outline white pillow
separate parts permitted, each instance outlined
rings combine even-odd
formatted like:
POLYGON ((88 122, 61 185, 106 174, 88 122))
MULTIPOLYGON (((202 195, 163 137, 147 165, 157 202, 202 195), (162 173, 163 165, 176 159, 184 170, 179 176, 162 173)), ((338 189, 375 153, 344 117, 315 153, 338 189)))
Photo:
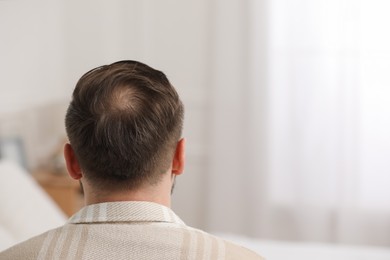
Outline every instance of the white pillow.
POLYGON ((34 236, 56 227, 62 225, 66 222, 66 218, 59 208, 34 180, 31 175, 19 166, 12 162, 0 160, 0 226, 11 235, 15 242, 20 242, 34 236))
POLYGON ((16 240, 12 238, 12 237, 1 225, 0 228, 0 251, 4 250, 13 245, 16 243, 16 240))

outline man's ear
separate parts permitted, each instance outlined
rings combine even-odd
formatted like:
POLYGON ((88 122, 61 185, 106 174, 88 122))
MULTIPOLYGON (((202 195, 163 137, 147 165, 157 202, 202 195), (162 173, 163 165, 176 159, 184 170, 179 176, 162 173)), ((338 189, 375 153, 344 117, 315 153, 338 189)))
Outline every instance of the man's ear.
POLYGON ((68 143, 66 143, 64 147, 64 156, 68 173, 72 179, 78 180, 82 178, 82 172, 78 161, 73 150, 72 146, 68 143))
POLYGON ((177 175, 179 175, 183 173, 185 164, 185 139, 183 138, 179 140, 177 144, 172 163, 172 174, 177 175))

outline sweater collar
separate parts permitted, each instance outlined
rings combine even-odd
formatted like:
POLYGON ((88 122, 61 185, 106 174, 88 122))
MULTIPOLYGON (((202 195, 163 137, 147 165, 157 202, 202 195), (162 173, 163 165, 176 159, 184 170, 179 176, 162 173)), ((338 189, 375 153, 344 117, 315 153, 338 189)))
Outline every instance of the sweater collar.
POLYGON ((68 220, 68 223, 75 224, 98 223, 123 222, 164 222, 185 225, 183 221, 169 208, 159 204, 151 202, 133 201, 128 201, 126 202, 111 202, 94 204, 86 206, 79 211, 68 220))

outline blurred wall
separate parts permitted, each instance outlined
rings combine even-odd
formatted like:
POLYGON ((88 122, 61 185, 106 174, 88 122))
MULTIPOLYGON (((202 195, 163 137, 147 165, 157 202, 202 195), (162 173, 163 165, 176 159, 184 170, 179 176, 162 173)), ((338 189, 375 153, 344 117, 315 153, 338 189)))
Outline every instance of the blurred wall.
POLYGON ((0 89, 1 93, 0 98, 0 115, 29 108, 63 98, 67 91, 64 71, 65 69, 65 52, 64 17, 62 4, 58 1, 0 1, 0 74, 0 89))

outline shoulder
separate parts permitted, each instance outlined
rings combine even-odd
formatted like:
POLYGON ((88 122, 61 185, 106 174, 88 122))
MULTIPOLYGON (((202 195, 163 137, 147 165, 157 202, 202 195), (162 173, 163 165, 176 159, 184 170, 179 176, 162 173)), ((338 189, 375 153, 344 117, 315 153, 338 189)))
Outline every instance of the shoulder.
POLYGON ((39 255, 39 253, 47 237, 61 229, 62 228, 58 228, 46 232, 34 237, 13 246, 9 248, 4 251, 0 252, 0 259, 37 259, 39 255))
POLYGON ((187 239, 184 235, 184 242, 183 246, 188 245, 188 251, 196 251, 201 252, 204 256, 209 255, 212 257, 208 259, 243 260, 241 259, 252 260, 265 260, 261 256, 251 250, 239 245, 208 233, 191 227, 187 227, 188 232, 187 239))

